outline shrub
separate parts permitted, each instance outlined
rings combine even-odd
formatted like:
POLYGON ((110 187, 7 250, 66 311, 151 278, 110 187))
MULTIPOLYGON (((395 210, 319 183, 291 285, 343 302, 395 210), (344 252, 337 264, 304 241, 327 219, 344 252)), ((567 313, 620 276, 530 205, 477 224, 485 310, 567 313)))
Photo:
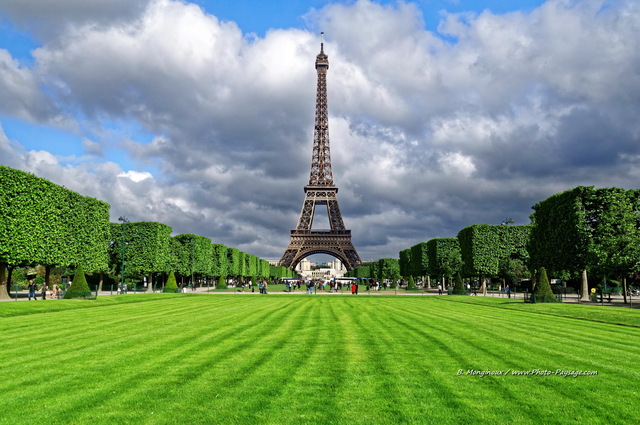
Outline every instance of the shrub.
POLYGON ((466 292, 463 281, 460 275, 461 274, 457 274, 455 279, 455 283, 452 292, 452 294, 457 295, 466 295, 466 292))
POLYGON ((176 280, 175 275, 173 271, 171 271, 168 277, 167 281, 163 290, 163 292, 167 292, 172 293, 177 292, 178 289, 176 280))
POLYGON ((545 303, 556 302, 556 298, 552 291, 546 271, 545 267, 541 267, 539 273, 538 280, 535 291, 535 302, 545 303))
POLYGON ((65 293, 64 297, 65 299, 78 298, 84 298, 86 294, 90 292, 82 266, 77 266, 74 277, 70 286, 65 293))
POLYGON ((409 276, 407 288, 407 290, 412 290, 417 289, 413 276, 409 276))
POLYGON ((224 277, 220 276, 217 283, 216 288, 219 289, 226 289, 227 287, 226 281, 224 277))

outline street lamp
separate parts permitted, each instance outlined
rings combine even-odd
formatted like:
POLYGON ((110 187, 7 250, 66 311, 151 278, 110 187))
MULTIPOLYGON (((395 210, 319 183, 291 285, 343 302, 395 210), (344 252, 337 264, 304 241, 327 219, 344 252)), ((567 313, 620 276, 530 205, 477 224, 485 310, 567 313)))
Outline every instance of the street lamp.
POLYGON ((122 222, 122 254, 121 259, 122 257, 121 274, 121 291, 124 291, 124 284, 125 262, 125 229, 124 225, 130 221, 124 216, 120 216, 117 220, 122 222))

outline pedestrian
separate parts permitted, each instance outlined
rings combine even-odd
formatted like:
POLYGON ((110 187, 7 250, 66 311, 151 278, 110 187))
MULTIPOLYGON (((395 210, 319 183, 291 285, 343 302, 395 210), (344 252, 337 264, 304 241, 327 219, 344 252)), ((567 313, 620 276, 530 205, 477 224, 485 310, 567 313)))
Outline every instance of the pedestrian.
POLYGON ((510 290, 509 285, 506 285, 505 290, 508 297, 509 299, 510 297, 510 290))
POLYGON ((46 300, 46 296, 48 288, 45 281, 45 283, 43 283, 41 290, 41 295, 43 300, 46 300))
POLYGON ((265 280, 263 284, 263 293, 266 294, 267 294, 268 284, 269 283, 265 280))
POLYGON ((357 286, 355 282, 353 284, 352 282, 351 292, 352 294, 356 294, 357 286))
POLYGON ((59 292, 59 288, 57 284, 54 284, 53 291, 52 295, 54 299, 57 299, 58 297, 59 292))
POLYGON ((32 296, 35 299, 33 300, 37 300, 36 296, 36 292, 37 286, 34 281, 34 279, 32 276, 29 280, 28 289, 29 290, 28 294, 28 298, 30 301, 32 296))
POLYGON ((442 295, 442 284, 438 283, 438 294, 441 295, 442 295))

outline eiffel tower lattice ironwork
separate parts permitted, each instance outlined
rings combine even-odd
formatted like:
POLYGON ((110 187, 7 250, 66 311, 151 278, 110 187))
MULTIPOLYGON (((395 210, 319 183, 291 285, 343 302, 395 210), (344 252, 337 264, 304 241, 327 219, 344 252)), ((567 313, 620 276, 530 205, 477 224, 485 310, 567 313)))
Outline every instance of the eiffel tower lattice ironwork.
POLYGON ((351 230, 346 230, 336 196, 338 189, 333 180, 330 153, 328 119, 326 76, 329 66, 328 57, 323 50, 323 42, 321 42, 321 49, 316 58, 315 65, 317 72, 317 88, 314 135, 310 176, 309 184, 304 187, 305 197, 300 217, 296 229, 292 230, 290 242, 281 259, 279 265, 293 269, 303 259, 310 255, 319 253, 332 255, 340 260, 348 270, 358 266, 361 262, 356 250, 351 241, 351 230), (326 206, 329 220, 330 229, 324 230, 312 230, 312 226, 315 210, 318 205, 326 206))

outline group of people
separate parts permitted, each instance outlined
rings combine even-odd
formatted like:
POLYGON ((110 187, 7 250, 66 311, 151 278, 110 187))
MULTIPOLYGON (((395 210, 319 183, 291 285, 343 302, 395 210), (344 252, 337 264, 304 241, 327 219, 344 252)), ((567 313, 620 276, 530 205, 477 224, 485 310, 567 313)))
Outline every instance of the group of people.
MULTIPOLYGON (((33 297, 34 300, 38 300, 36 295, 38 288, 33 277, 29 278, 28 291, 28 301, 33 297)), ((45 301, 49 289, 47 284, 43 283, 42 287, 40 288, 41 298, 45 301)), ((60 291, 58 285, 54 284, 51 294, 54 299, 58 298, 59 293, 60 291)))
MULTIPOLYGON (((264 281, 260 281, 258 285, 260 293, 261 294, 267 294, 267 292, 268 284, 266 280, 264 281)), ((250 283, 251 285, 251 282, 250 283)))

